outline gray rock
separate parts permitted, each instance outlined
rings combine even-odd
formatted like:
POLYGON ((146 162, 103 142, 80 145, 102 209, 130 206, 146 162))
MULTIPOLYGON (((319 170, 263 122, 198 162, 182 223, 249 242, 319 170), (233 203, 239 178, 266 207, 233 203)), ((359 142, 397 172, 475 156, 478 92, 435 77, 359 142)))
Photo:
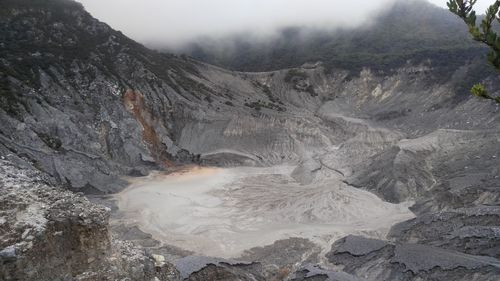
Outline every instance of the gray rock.
POLYGON ((477 206, 479 207, 465 208, 454 210, 449 210, 441 212, 424 214, 412 220, 400 223, 392 227, 388 237, 399 242, 421 243, 475 255, 486 255, 499 258, 500 240, 499 232, 497 226, 500 219, 498 212, 500 208, 496 206, 477 206))
POLYGON ((192 274, 201 270, 206 267, 210 265, 218 266, 222 264, 235 265, 249 265, 253 262, 241 262, 232 260, 228 260, 219 258, 206 257, 202 256, 188 256, 177 261, 175 265, 179 271, 182 279, 187 279, 192 274))
POLYGON ((365 254, 356 255, 342 249, 345 238, 332 245, 332 251, 327 254, 327 258, 331 263, 341 266, 345 272, 371 280, 440 280, 444 278, 450 278, 454 280, 496 280, 500 275, 500 260, 491 257, 471 255, 455 251, 438 248, 421 244, 393 244, 382 241, 386 246, 365 254))
POLYGON ((328 281, 361 281, 365 280, 343 272, 338 272, 327 270, 322 269, 317 266, 308 265, 301 269, 292 280, 293 281, 310 280, 314 280, 314 278, 321 279, 319 278, 325 277, 321 280, 328 281))
POLYGON ((500 270, 500 260, 489 257, 475 256, 441 249, 417 244, 402 244, 400 245, 396 245, 392 262, 403 264, 407 270, 409 270, 416 274, 420 271, 429 271, 439 266, 442 270, 452 270, 462 267, 471 270, 478 269, 484 267, 494 267, 500 270))
POLYGON ((388 245, 389 244, 385 241, 375 239, 371 239, 359 236, 350 235, 342 239, 340 246, 334 249, 335 253, 341 253, 346 252, 356 256, 366 255, 372 252, 377 251, 388 245))
POLYGON ((16 259, 17 255, 16 254, 16 250, 15 246, 9 246, 0 251, 0 259, 4 261, 5 262, 11 261, 16 259))

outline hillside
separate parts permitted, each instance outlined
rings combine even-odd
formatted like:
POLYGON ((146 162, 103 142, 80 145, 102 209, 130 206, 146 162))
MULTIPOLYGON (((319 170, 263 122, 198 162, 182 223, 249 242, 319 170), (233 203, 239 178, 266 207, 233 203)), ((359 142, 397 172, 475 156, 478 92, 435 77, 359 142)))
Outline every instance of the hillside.
POLYGON ((246 34, 237 34, 220 39, 203 38, 182 48, 177 52, 187 54, 197 59, 239 71, 265 71, 296 67, 308 62, 322 61, 327 69, 341 68, 357 72, 364 67, 387 72, 404 65, 409 60, 416 64, 429 60, 444 67, 455 68, 463 62, 486 53, 481 46, 471 40, 463 23, 451 13, 424 0, 412 0, 410 1, 398 1, 389 9, 385 10, 359 27, 351 29, 344 29, 323 30, 310 27, 291 27, 281 30, 276 37, 266 40, 260 40, 246 34))

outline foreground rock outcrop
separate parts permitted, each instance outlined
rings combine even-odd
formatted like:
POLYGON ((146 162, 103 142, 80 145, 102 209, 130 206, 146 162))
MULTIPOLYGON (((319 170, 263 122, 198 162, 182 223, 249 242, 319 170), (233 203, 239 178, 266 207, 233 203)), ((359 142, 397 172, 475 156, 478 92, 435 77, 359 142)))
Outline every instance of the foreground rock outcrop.
POLYGON ((124 278, 130 278, 134 280, 151 280, 157 276, 161 280, 174 280, 178 272, 167 264, 156 266, 153 257, 129 243, 112 239, 108 227, 109 209, 93 204, 82 196, 50 185, 46 177, 39 172, 25 167, 21 167, 0 159, 0 280, 114 280, 124 278))

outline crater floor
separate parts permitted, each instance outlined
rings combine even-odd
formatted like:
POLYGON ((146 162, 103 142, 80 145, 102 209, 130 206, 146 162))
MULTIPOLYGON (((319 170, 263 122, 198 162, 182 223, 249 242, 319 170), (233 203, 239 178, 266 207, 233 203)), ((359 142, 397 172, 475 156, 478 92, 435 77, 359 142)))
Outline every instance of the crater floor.
POLYGON ((265 168, 252 168, 248 167, 226 168, 190 167, 172 174, 154 173, 147 177, 132 179, 129 187, 115 196, 123 219, 129 223, 136 224, 142 231, 152 234, 154 238, 166 244, 172 245, 204 255, 228 258, 240 257, 247 249, 268 245, 278 240, 294 237, 307 238, 320 246, 326 252, 334 241, 349 234, 358 234, 378 238, 384 237, 393 224, 415 217, 409 209, 411 202, 393 204, 385 202, 370 192, 350 187, 334 176, 317 180, 305 185, 299 183, 291 175, 296 166, 276 166, 265 168))

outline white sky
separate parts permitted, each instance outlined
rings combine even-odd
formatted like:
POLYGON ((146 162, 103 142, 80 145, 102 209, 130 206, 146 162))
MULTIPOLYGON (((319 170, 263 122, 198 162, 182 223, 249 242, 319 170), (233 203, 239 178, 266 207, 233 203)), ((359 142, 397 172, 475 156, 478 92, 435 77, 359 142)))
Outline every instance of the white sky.
MULTIPOLYGON (((478 14, 483 14, 489 6, 490 5, 495 1, 493 0, 478 0, 475 7, 478 14)), ((443 7, 447 7, 446 4, 449 1, 447 0, 428 0, 431 2, 443 7)))
MULTIPOLYGON (((235 32, 250 31, 255 34, 261 34, 266 35, 281 27, 293 25, 307 25, 331 27, 342 26, 354 26, 362 23, 379 10, 388 7, 394 0, 79 0, 91 14, 134 39, 144 43, 158 43, 170 46, 175 46, 203 35, 220 36, 235 32)), ((478 11, 483 11, 489 2, 494 0, 478 0, 478 11)), ((429 0, 439 6, 446 7, 446 0, 429 0)), ((413 1, 411 0, 397 0, 401 1, 413 1)))

